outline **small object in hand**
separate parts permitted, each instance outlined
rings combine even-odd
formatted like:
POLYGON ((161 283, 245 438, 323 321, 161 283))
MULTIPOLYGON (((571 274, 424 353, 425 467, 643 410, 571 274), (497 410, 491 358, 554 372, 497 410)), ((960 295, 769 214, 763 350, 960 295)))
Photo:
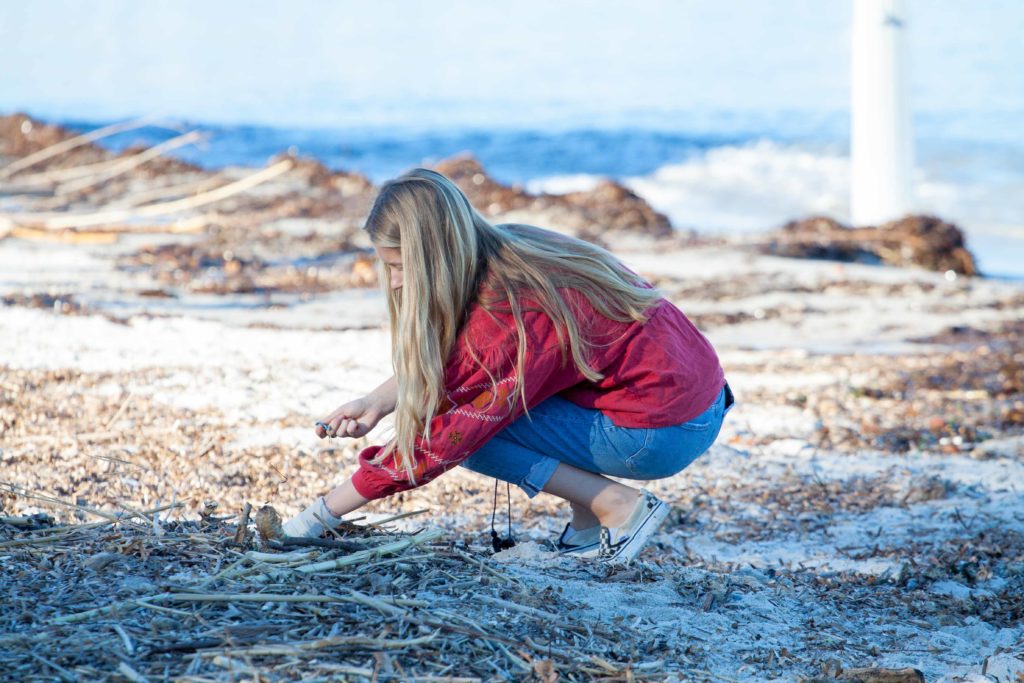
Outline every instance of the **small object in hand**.
POLYGON ((319 421, 315 423, 315 426, 321 427, 325 430, 324 431, 327 436, 331 436, 330 431, 330 427, 326 424, 323 422, 319 421))

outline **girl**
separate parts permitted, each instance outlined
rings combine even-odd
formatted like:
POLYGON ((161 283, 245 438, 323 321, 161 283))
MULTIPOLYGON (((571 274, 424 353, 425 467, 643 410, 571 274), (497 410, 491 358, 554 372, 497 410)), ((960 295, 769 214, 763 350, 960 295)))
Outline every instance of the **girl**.
POLYGON ((713 444, 732 398, 712 346, 677 308, 605 250, 582 241, 526 225, 492 225, 474 210, 463 193, 447 177, 429 170, 417 169, 383 185, 365 225, 381 264, 391 323, 394 376, 365 397, 340 406, 316 426, 318 437, 361 437, 393 411, 395 437, 385 445, 364 449, 356 474, 284 525, 291 536, 317 536, 366 502, 425 484, 457 465, 521 486, 530 498, 543 491, 568 501, 573 515, 557 543, 562 552, 624 563, 636 556, 667 515, 670 507, 647 492, 607 478, 656 479, 677 473, 713 444))

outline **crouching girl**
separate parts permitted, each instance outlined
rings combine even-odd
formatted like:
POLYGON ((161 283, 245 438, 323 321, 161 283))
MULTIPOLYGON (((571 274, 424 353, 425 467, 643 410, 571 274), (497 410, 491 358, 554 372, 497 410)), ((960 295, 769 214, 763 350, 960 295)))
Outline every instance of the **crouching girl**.
POLYGON ((677 308, 605 250, 573 238, 527 225, 491 225, 447 177, 419 168, 383 185, 365 227, 382 264, 391 324, 394 376, 367 396, 340 406, 317 425, 318 437, 360 437, 370 431, 382 417, 393 412, 395 436, 387 444, 364 449, 356 474, 285 524, 286 534, 313 537, 368 501, 425 484, 458 465, 519 486, 531 497, 543 492, 568 501, 572 516, 557 542, 561 552, 622 563, 635 557, 668 514, 669 507, 650 493, 609 479, 648 480, 671 476, 687 466, 714 442, 732 398, 713 347, 677 308))

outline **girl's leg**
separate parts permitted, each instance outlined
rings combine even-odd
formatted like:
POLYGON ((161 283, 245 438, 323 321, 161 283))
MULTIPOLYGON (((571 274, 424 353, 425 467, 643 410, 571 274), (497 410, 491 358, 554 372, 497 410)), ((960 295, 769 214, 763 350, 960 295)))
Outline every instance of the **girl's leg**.
POLYGON ((620 527, 629 516, 641 494, 639 490, 611 480, 601 475, 588 472, 564 463, 560 463, 542 490, 570 502, 573 510, 572 527, 579 530, 595 526, 620 527))
POLYGON ((599 526, 617 526, 628 516, 640 494, 639 490, 623 485, 596 473, 587 471, 540 454, 503 436, 502 432, 461 465, 476 472, 518 485, 531 497, 542 491, 560 497, 570 503, 573 515, 570 524, 576 531, 599 526))
POLYGON ((572 527, 578 530, 593 527, 608 521, 615 522, 628 515, 640 494, 638 490, 613 481, 600 474, 630 478, 632 474, 625 462, 629 457, 641 451, 648 440, 650 430, 619 428, 598 411, 582 408, 564 399, 553 397, 530 411, 531 418, 522 417, 497 435, 462 464, 469 469, 520 486, 531 498, 542 490, 570 501, 573 512, 572 527))
POLYGON ((684 468, 711 445, 718 433, 727 404, 728 390, 724 390, 704 414, 684 425, 660 429, 633 429, 618 427, 599 411, 583 408, 559 397, 550 398, 510 425, 463 463, 469 469, 518 485, 531 497, 543 490, 569 501, 573 512, 572 526, 579 531, 625 514, 640 495, 639 490, 613 481, 602 475, 633 479, 655 479, 673 475, 684 468))
POLYGON ((599 520, 585 505, 575 503, 570 500, 570 507, 572 515, 570 522, 571 527, 576 531, 591 528, 600 524, 599 520))

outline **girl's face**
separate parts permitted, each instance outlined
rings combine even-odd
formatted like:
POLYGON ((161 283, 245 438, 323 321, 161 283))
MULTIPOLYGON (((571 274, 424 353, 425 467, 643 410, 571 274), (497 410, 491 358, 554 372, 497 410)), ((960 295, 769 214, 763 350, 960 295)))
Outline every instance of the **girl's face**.
POLYGON ((390 278, 390 287, 393 289, 400 289, 403 285, 403 274, 401 256, 401 251, 397 248, 373 246, 379 259, 384 263, 389 266, 390 278))

